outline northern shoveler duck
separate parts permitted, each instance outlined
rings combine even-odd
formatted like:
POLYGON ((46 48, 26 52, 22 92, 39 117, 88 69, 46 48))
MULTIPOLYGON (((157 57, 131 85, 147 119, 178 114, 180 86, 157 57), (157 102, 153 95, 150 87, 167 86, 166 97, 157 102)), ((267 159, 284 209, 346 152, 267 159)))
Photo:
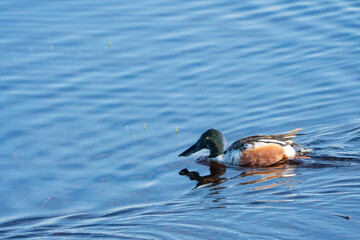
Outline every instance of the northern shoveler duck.
POLYGON ((188 156, 203 149, 207 149, 210 150, 209 159, 225 164, 238 165, 252 167, 266 167, 288 159, 293 159, 306 150, 291 140, 295 137, 297 132, 301 130, 301 128, 299 128, 283 134, 269 135, 256 135, 243 138, 232 143, 228 149, 226 149, 226 139, 220 131, 214 129, 210 129, 203 133, 196 143, 178 156, 188 156))

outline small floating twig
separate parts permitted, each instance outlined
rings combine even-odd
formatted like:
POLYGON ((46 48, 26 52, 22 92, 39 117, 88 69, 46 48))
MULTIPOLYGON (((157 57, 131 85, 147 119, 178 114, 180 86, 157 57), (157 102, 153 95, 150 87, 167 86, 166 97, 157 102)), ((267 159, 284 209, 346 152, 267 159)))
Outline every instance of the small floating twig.
POLYGON ((111 49, 112 45, 112 41, 110 39, 109 41, 109 49, 111 49))
POLYGON ((133 133, 133 139, 135 142, 135 130, 133 133))
POLYGON ((344 218, 347 220, 348 220, 352 219, 348 216, 345 216, 337 214, 334 214, 334 215, 339 217, 344 218))
POLYGON ((176 126, 176 134, 178 134, 178 128, 176 126))

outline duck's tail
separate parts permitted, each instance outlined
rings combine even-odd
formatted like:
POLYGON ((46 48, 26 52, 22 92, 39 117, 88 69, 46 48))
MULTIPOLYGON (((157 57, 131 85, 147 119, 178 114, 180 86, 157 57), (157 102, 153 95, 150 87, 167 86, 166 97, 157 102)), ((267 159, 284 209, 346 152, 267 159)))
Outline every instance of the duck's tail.
POLYGON ((283 135, 284 138, 288 138, 291 139, 295 137, 296 136, 295 134, 301 130, 302 130, 302 128, 299 128, 295 129, 291 131, 287 132, 283 134, 280 135, 283 135))
POLYGON ((295 138, 297 132, 298 132, 303 129, 302 128, 298 128, 291 131, 282 134, 268 135, 270 136, 265 136, 263 137, 273 139, 287 143, 292 143, 291 139, 295 138))

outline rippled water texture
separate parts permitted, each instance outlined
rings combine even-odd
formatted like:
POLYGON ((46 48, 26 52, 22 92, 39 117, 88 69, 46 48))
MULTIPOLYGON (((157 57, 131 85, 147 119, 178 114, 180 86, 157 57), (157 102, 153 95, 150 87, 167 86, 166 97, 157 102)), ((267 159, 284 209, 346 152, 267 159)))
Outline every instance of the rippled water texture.
POLYGON ((128 239, 357 239, 360 233, 360 114, 360 5, 358 1, 343 0, 295 1, 228 1, 224 0, 188 1, 18 1, 0 1, 0 183, 0 238, 59 239, 63 238, 128 239), (296 140, 299 144, 312 149, 311 157, 264 169, 238 168, 215 168, 197 161, 195 156, 179 158, 178 154, 185 150, 208 128, 215 128, 223 132, 229 143, 248 135, 281 133, 299 127, 303 128, 296 140), (201 177, 198 182, 178 173, 185 168, 201 177))

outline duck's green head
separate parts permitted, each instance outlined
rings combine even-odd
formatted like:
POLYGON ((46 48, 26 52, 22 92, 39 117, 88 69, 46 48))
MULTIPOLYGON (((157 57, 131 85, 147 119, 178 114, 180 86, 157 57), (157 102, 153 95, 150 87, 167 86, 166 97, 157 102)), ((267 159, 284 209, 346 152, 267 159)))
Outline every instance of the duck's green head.
POLYGON ((211 151, 208 157, 213 158, 218 156, 224 153, 226 149, 226 142, 225 138, 221 132, 217 130, 213 129, 209 129, 201 135, 197 142, 185 151, 178 156, 184 156, 191 156, 190 155, 203 149, 207 149, 211 151))

